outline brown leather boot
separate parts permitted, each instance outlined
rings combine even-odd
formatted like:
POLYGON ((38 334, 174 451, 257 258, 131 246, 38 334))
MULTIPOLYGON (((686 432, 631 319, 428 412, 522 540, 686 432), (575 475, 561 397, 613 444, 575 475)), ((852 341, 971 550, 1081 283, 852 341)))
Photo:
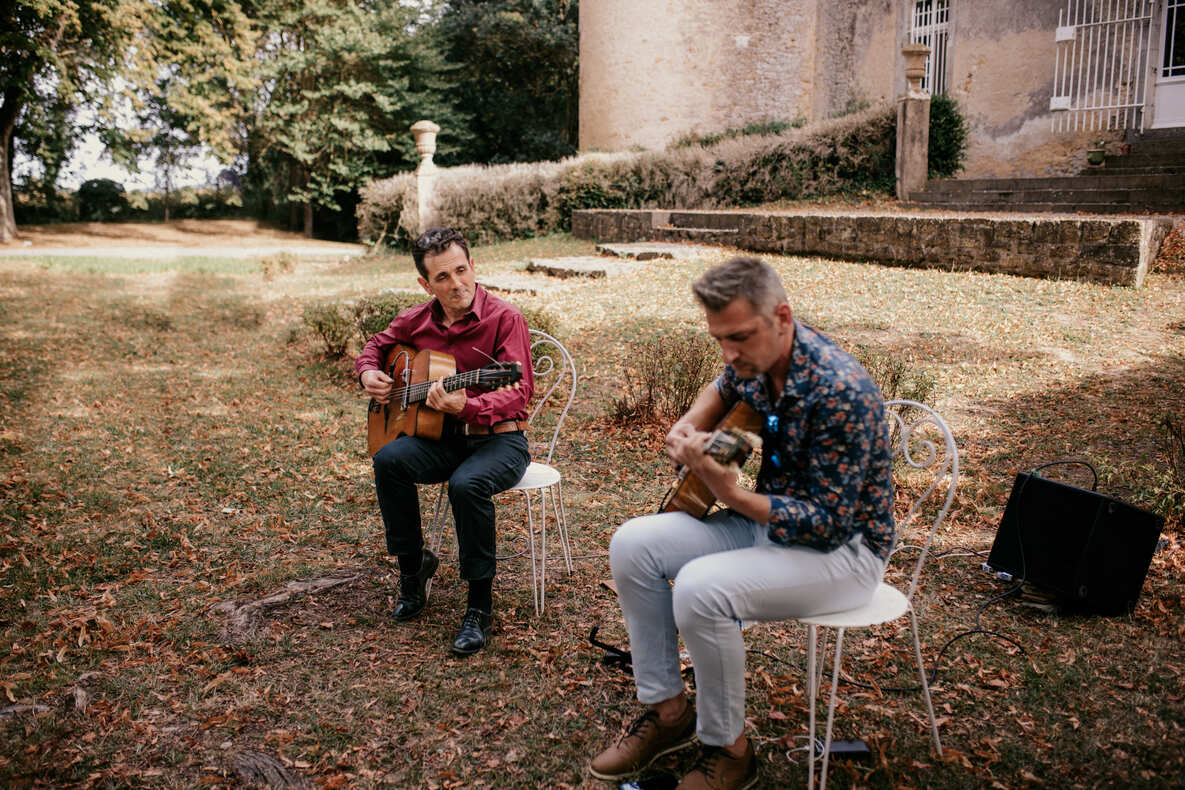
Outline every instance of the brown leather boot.
POLYGON ((746 790, 757 783, 757 764, 754 750, 751 743, 747 742, 745 754, 740 758, 734 758, 721 747, 704 745, 693 768, 677 786, 675 790, 746 790))
POLYGON ((694 739, 696 720, 694 707, 689 701, 684 712, 673 725, 662 724, 656 711, 648 710, 632 722, 626 731, 615 744, 594 758, 590 766, 590 773, 595 777, 605 780, 617 780, 632 776, 660 757, 690 745, 694 739))

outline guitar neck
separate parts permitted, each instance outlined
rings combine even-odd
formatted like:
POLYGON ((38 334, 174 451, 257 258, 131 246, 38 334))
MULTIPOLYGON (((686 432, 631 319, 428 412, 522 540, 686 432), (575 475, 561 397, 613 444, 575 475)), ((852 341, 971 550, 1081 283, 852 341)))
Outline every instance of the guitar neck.
POLYGON ((450 392, 478 384, 480 380, 481 370, 475 370, 444 377, 438 379, 414 384, 408 387, 406 399, 408 403, 417 403, 426 400, 428 391, 436 381, 440 382, 446 391, 450 392))

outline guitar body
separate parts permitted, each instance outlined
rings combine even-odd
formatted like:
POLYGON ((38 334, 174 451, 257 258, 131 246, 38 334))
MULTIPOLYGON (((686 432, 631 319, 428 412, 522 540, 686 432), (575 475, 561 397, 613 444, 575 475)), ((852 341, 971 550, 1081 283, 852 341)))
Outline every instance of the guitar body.
MULTIPOLYGON (((715 503, 715 498, 706 484, 686 468, 681 468, 679 476, 660 508, 659 512, 683 511, 701 520, 715 503)), ((759 433, 762 427, 762 417, 744 402, 738 400, 715 426, 715 431, 742 431, 759 433)))
MULTIPOLYGON (((444 414, 428 407, 422 402, 404 404, 396 394, 387 404, 379 404, 372 398, 368 409, 367 428, 368 453, 372 456, 388 443, 403 435, 410 435, 428 439, 439 440, 443 434, 444 414)), ((397 344, 390 349, 384 359, 383 371, 395 381, 396 388, 430 382, 456 373, 456 363, 452 356, 444 352, 429 350, 417 351, 411 347, 397 344)))
POLYGON ((476 370, 458 374, 454 357, 444 352, 426 349, 418 351, 412 347, 396 344, 385 354, 382 371, 394 381, 390 400, 385 405, 370 399, 367 418, 367 448, 372 456, 388 443, 405 434, 431 440, 441 440, 446 415, 425 405, 428 392, 438 381, 447 393, 474 386, 491 389, 517 387, 522 375, 522 363, 517 361, 492 361, 491 365, 476 370))

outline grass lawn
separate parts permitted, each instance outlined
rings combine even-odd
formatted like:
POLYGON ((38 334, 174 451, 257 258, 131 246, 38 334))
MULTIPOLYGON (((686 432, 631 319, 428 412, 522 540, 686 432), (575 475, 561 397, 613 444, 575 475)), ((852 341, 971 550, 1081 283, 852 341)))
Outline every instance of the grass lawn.
MULTIPOLYGON (((0 258, 0 692, 0 786, 205 787, 237 785, 270 761, 310 787, 606 787, 587 776, 586 764, 636 709, 629 677, 602 663, 587 634, 621 645, 627 636, 607 578, 606 547, 616 524, 652 510, 669 482, 659 426, 624 427, 609 420, 629 361, 661 332, 703 325, 688 284, 725 250, 697 261, 658 262, 630 280, 562 280, 551 289, 507 298, 552 312, 579 367, 581 390, 557 454, 578 561, 571 577, 552 565, 546 614, 534 616, 526 560, 504 561, 495 587, 497 628, 491 647, 466 661, 448 655, 465 594, 452 558, 445 559, 423 619, 399 626, 386 618, 397 590, 397 569, 384 552, 363 432, 365 407, 347 362, 324 359, 300 320, 305 305, 416 286, 410 257, 301 261, 265 277, 259 262, 177 261, 148 268, 0 258), (254 602, 298 579, 347 580, 264 610, 249 628, 234 627, 218 605, 254 602)), ((951 422, 963 457, 960 495, 917 599, 928 664, 952 637, 975 626, 980 606, 1007 587, 981 569, 1015 473, 1062 457, 1089 458, 1101 470, 1103 491, 1144 498, 1168 462, 1163 415, 1185 416, 1185 275, 1178 263, 1152 273, 1141 290, 993 275, 926 271, 786 257, 769 259, 782 272, 797 314, 849 347, 895 356, 934 381, 933 405, 951 422)), ((978 621, 1022 647, 984 635, 958 639, 943 654, 934 691, 946 756, 932 754, 919 697, 880 689, 913 684, 907 631, 853 632, 845 647, 853 685, 844 686, 835 737, 867 740, 872 760, 833 767, 836 787, 1170 787, 1185 773, 1185 545, 1179 520, 1168 527, 1134 614, 1111 618, 1045 615, 1007 599, 985 607, 978 621)), ((801 628, 780 624, 749 630, 749 711, 765 788, 805 783, 805 764, 787 759, 787 749, 806 728, 801 628)), ((527 256, 592 253, 591 244, 560 236, 476 249, 479 278, 520 273, 527 256)), ((504 552, 522 550, 522 509, 509 497, 499 513, 504 552)), ((667 760, 675 771, 688 766, 690 750, 667 760)))

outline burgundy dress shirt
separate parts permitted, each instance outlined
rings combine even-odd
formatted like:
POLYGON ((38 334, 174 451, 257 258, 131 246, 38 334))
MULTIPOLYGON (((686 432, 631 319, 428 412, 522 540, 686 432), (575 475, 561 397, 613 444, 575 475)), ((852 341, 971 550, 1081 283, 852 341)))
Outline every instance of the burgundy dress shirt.
POLYGON ((528 329, 524 317, 513 305, 489 293, 477 284, 470 312, 446 328, 442 309, 437 299, 405 310, 396 316, 387 329, 371 337, 353 365, 359 376, 367 370, 380 370, 387 351, 395 344, 409 345, 418 350, 428 349, 445 352, 455 358, 457 373, 477 370, 490 364, 490 359, 522 362, 522 379, 517 387, 489 391, 484 388, 467 388, 468 402, 458 417, 461 422, 487 427, 506 420, 527 420, 526 406, 533 392, 533 376, 528 329))

